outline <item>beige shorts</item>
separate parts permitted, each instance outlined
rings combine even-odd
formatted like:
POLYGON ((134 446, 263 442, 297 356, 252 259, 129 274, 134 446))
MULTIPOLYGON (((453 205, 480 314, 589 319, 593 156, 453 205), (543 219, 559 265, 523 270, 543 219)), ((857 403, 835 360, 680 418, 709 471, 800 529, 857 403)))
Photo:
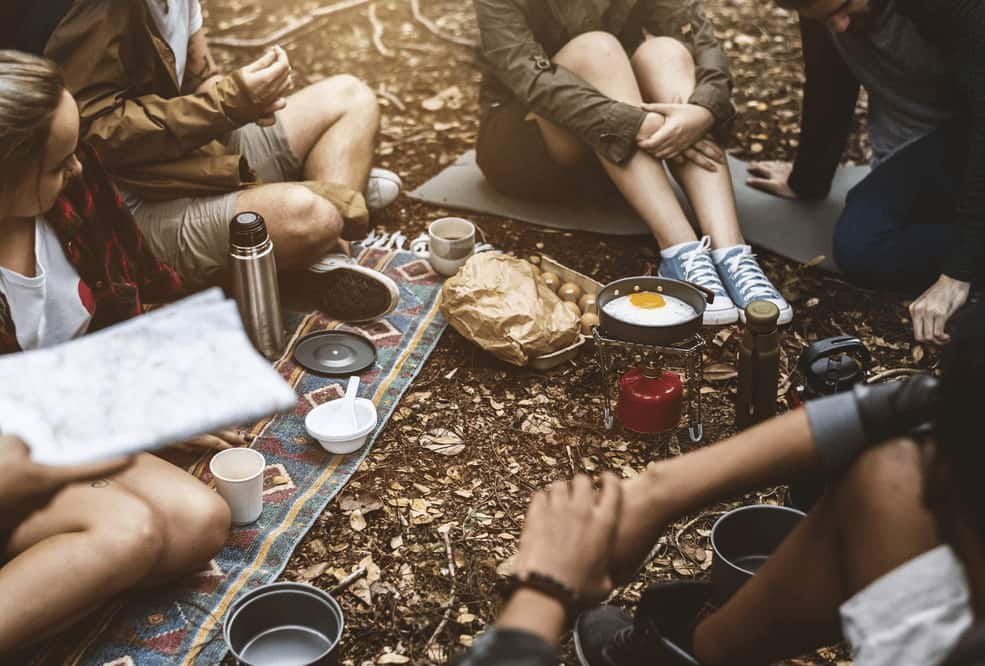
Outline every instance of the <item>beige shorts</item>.
MULTIPOLYGON (((158 258, 175 268, 187 288, 195 289, 216 283, 227 264, 229 223, 235 214, 238 192, 209 197, 183 198, 166 201, 145 201, 130 193, 123 192, 123 197, 152 250, 158 258)), ((243 155, 262 181, 268 183, 298 181, 302 172, 301 160, 291 151, 282 122, 278 120, 272 127, 261 127, 255 124, 247 125, 232 132, 226 146, 229 152, 243 155)))

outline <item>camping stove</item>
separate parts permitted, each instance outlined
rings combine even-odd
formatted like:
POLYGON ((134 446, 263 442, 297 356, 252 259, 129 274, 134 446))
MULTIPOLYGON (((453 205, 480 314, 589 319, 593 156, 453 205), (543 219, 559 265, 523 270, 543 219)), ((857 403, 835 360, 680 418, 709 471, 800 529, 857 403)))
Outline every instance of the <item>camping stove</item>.
POLYGON ((674 344, 665 346, 638 343, 606 338, 600 332, 598 327, 593 327, 593 334, 596 353, 602 375, 603 416, 605 429, 612 429, 615 419, 612 398, 614 390, 618 390, 619 375, 628 368, 651 360, 664 367, 681 371, 685 389, 684 397, 688 423, 689 436, 692 442, 700 442, 703 436, 702 410, 700 389, 703 379, 703 350, 706 344, 703 338, 698 334, 674 344))

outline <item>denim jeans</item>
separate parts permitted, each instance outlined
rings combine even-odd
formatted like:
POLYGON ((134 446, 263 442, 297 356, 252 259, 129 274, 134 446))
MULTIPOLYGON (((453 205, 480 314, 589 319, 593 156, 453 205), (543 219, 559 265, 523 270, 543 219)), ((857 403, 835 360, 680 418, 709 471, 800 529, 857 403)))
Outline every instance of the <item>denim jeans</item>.
POLYGON ((940 275, 945 261, 952 248, 955 208, 964 176, 970 134, 966 124, 957 122, 945 126, 905 147, 882 163, 848 193, 844 210, 834 232, 834 260, 848 279, 859 286, 916 295, 928 288, 940 275))

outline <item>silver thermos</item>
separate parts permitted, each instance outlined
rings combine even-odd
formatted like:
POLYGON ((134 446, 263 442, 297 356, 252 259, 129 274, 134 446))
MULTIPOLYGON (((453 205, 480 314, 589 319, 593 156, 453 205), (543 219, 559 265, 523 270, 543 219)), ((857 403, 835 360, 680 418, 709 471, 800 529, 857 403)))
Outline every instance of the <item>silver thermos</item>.
POLYGON ((237 303, 245 329, 257 350, 270 360, 279 358, 285 346, 285 336, 273 246, 262 217, 255 212, 244 212, 236 215, 230 223, 230 261, 233 295, 237 303))

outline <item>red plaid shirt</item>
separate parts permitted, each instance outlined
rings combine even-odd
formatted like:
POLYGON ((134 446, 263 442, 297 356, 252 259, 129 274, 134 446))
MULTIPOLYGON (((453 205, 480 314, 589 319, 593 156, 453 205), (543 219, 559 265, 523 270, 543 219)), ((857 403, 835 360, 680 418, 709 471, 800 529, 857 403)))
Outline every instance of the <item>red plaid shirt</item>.
MULTIPOLYGON (((90 147, 81 143, 77 156, 83 166, 83 175, 69 184, 45 219, 54 228, 68 259, 92 294, 95 306, 89 330, 94 331, 141 314, 145 302, 158 303, 172 300, 182 294, 179 278, 171 267, 161 263, 154 257, 115 187, 100 164, 98 157, 90 147)), ((0 354, 20 351, 10 307, 4 295, 0 292, 0 354)))

